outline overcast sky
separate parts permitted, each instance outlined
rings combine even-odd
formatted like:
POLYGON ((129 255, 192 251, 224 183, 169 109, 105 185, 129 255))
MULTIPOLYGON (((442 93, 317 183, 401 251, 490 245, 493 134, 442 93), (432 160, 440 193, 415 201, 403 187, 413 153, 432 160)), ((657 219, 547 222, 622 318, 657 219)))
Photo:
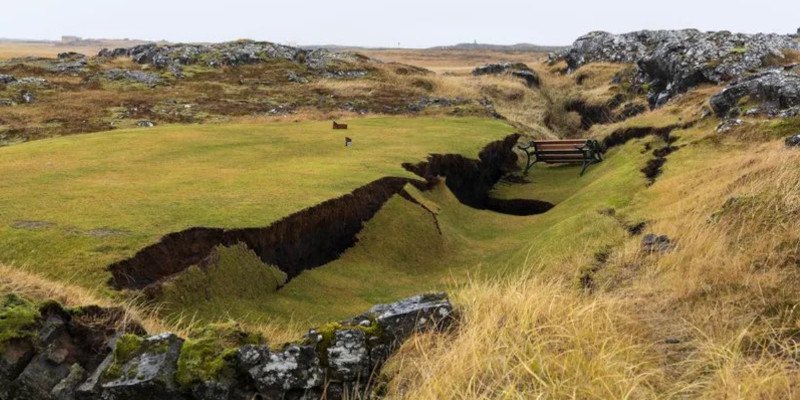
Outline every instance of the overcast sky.
POLYGON ((796 0, 728 0, 724 1, 686 0, 651 1, 641 0, 582 1, 574 0, 521 1, 511 0, 392 0, 309 0, 305 1, 187 0, 0 0, 0 38, 57 39, 63 34, 92 38, 132 38, 175 41, 221 41, 246 38, 296 44, 331 44, 396 47, 421 47, 477 41, 481 43, 509 44, 523 42, 553 45, 569 44, 578 36, 591 30, 604 30, 618 33, 641 29, 669 29, 693 27, 703 30, 728 30, 738 32, 769 32, 794 33, 800 25, 800 2, 796 0))

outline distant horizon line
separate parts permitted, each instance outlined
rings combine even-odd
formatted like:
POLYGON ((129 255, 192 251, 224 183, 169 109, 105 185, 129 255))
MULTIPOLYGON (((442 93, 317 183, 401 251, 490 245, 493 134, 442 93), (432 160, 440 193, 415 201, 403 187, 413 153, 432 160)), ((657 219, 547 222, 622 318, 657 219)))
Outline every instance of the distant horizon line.
MULTIPOLYGON (((472 41, 465 41, 452 44, 439 44, 427 46, 403 46, 401 41, 394 45, 366 45, 344 44, 304 44, 297 41, 287 40, 277 40, 242 38, 214 41, 176 41, 165 39, 117 38, 84 37, 76 35, 63 35, 59 38, 24 38, 0 37, 0 41, 11 42, 70 44, 65 39, 73 39, 77 42, 84 41, 105 41, 114 42, 123 41, 147 43, 190 44, 207 44, 231 42, 242 40, 263 41, 295 47, 310 48, 322 48, 327 47, 380 50, 385 49, 430 49, 454 47, 480 46, 562 48, 569 46, 580 37, 586 34, 603 30, 588 30, 568 43, 562 44, 541 44, 523 41, 512 43, 496 43, 472 41)), ((675 28, 673 29, 642 29, 653 31, 663 31, 696 30, 702 32, 727 32, 737 33, 726 29, 711 31, 694 28, 675 28)), ((794 35, 796 32, 740 32, 750 34, 777 34, 794 35)), ((614 34, 622 34, 630 32, 616 32, 604 31, 614 34)))
POLYGON ((507 47, 526 47, 559 48, 567 47, 571 44, 555 45, 557 44, 545 45, 528 42, 518 42, 509 44, 499 43, 469 42, 461 42, 453 44, 440 44, 431 46, 421 47, 388 46, 384 45, 375 46, 363 45, 339 44, 305 44, 293 41, 278 41, 248 38, 240 38, 228 40, 214 41, 173 41, 165 39, 161 39, 155 40, 151 39, 129 38, 104 38, 84 37, 72 35, 63 35, 58 39, 17 38, 11 37, 0 37, 0 42, 14 42, 60 44, 68 45, 72 42, 64 40, 68 38, 73 38, 76 45, 80 45, 80 42, 102 41, 115 42, 125 41, 130 42, 157 43, 180 44, 207 44, 231 42, 242 40, 261 41, 281 44, 294 47, 311 48, 323 48, 327 47, 348 48, 356 48, 380 50, 385 49, 428 49, 453 47, 482 46, 507 47))

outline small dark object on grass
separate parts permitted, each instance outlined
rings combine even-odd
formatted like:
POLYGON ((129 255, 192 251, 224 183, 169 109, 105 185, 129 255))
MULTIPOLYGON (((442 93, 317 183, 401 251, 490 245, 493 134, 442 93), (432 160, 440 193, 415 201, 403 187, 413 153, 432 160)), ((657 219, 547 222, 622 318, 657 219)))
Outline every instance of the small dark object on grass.
POLYGON ((646 222, 638 222, 640 223, 630 225, 630 224, 626 225, 626 229, 630 235, 640 235, 646 226, 646 222))
POLYGON ((785 143, 787 147, 800 147, 800 133, 794 135, 787 138, 786 137, 785 143))
POLYGON ((346 124, 340 124, 335 121, 333 121, 333 128, 334 130, 341 129, 348 129, 348 125, 346 124))
POLYGON ((348 137, 345 137, 345 146, 348 147, 352 147, 352 139, 348 137))
POLYGON ((663 254, 669 251, 672 247, 672 245, 669 237, 665 235, 660 235, 660 236, 650 233, 645 236, 642 240, 642 249, 649 253, 659 252, 663 254))

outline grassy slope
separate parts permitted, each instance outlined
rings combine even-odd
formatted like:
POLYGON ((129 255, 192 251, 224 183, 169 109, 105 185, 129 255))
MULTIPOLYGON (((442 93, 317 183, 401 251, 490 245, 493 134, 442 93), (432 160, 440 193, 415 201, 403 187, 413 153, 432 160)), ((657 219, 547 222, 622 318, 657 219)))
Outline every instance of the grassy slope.
POLYGON ((27 265, 34 271, 56 279, 72 278, 84 286, 102 288, 107 277, 104 267, 114 261, 131 255, 140 248, 155 241, 163 234, 195 226, 232 227, 264 226, 284 216, 327 199, 339 196, 382 176, 412 176, 400 167, 401 162, 422 160, 430 152, 453 152, 473 156, 487 143, 511 133, 511 128, 499 121, 472 119, 435 119, 374 118, 351 121, 351 129, 344 133, 331 131, 328 122, 246 125, 182 126, 122 131, 45 140, 0 149, 0 193, 0 262, 27 265), (12 227, 16 222, 32 220, 55 224, 41 229, 20 229, 12 227), (344 135, 354 138, 354 148, 344 148, 344 135), (97 229, 110 230, 106 236, 89 233, 97 229))
MULTIPOLYGON (((498 252, 493 265, 518 270, 502 279, 474 279, 466 286, 453 291, 468 321, 456 335, 429 335, 407 345, 388 371, 392 377, 388 398, 418 399, 453 398, 710 398, 798 398, 797 293, 800 234, 794 221, 800 211, 797 195, 800 179, 796 167, 800 153, 784 148, 780 137, 800 128, 798 118, 778 122, 749 118, 744 126, 723 136, 713 130, 718 122, 713 118, 673 133, 679 150, 668 156, 663 175, 649 188, 639 170, 654 149, 666 145, 658 138, 635 140, 610 152, 605 162, 590 171, 585 182, 569 180, 566 168, 542 168, 531 173, 532 185, 500 185, 495 192, 502 197, 536 197, 537 182, 547 186, 542 198, 563 201, 549 213, 535 218, 538 226, 526 228, 527 242, 519 251, 498 252), (648 221, 647 232, 669 235, 677 247, 666 255, 648 255, 641 251, 641 236, 628 236, 620 222, 648 221), (584 289, 579 278, 587 276, 594 282, 592 291, 584 289), (616 210, 614 218, 596 212, 609 206, 616 210), (730 198, 740 199, 731 206, 723 206, 730 198), (597 262, 596 253, 607 255, 597 262)), ((660 126, 696 111, 696 92, 676 101, 675 105, 619 124, 626 126, 660 126)))

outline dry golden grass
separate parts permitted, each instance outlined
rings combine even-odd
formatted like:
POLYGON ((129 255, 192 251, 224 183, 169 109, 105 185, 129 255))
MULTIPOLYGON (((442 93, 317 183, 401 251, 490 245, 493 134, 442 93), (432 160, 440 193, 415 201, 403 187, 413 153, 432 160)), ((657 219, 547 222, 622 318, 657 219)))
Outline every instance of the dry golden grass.
POLYGON ((127 318, 140 324, 149 332, 157 332, 172 331, 185 334, 185 330, 164 325, 155 315, 154 311, 144 311, 135 305, 135 301, 127 301, 121 304, 115 302, 105 297, 96 296, 93 292, 80 286, 70 283, 70 279, 64 278, 56 282, 41 277, 20 267, 13 267, 0 264, 0 293, 15 293, 36 300, 55 300, 67 307, 76 307, 90 305, 98 305, 104 307, 122 306, 127 318))
POLYGON ((425 68, 440 74, 447 73, 467 73, 476 67, 487 63, 500 62, 514 62, 531 63, 545 59, 547 54, 542 53, 501 51, 479 50, 453 50, 401 49, 387 49, 383 50, 360 50, 359 52, 369 57, 376 58, 388 62, 394 62, 412 65, 425 68))
POLYGON ((38 57, 55 58, 59 53, 74 52, 91 56, 95 55, 104 48, 132 47, 147 42, 136 40, 126 40, 98 39, 88 43, 67 43, 43 41, 10 41, 0 40, 0 59, 27 57, 38 57))
MULTIPOLYGON (((179 316, 168 321, 159 317, 159 309, 141 303, 136 299, 130 299, 118 301, 111 298, 97 295, 93 292, 76 284, 71 283, 68 277, 54 281, 46 279, 21 267, 0 264, 0 294, 13 293, 39 301, 54 300, 67 307, 78 307, 90 305, 96 305, 104 307, 121 307, 125 311, 126 321, 130 321, 140 324, 148 332, 154 333, 167 332, 173 332, 185 337, 190 337, 196 329, 202 328, 204 324, 187 315, 179 316)), ((296 333, 304 331, 300 324, 291 322, 279 324, 250 324, 242 326, 248 331, 260 333, 269 339, 270 343, 283 343, 299 339, 296 333)))
POLYGON ((663 379, 655 352, 644 339, 644 333, 633 320, 623 313, 618 300, 607 298, 587 298, 557 282, 547 283, 528 276, 501 281, 474 282, 456 292, 455 302, 461 312, 462 323, 457 333, 423 335, 406 344, 385 372, 392 376, 388 399, 593 399, 654 398, 663 379))
MULTIPOLYGON (((313 83, 316 90, 331 92, 339 96, 349 98, 368 97, 376 94, 394 91, 413 98, 439 98, 468 100, 490 99, 496 111, 506 118, 522 132, 534 137, 555 139, 557 135, 542 123, 548 110, 548 101, 542 90, 530 88, 520 79, 505 75, 492 75, 474 76, 469 73, 438 75, 404 75, 394 73, 392 68, 383 68, 383 81, 346 80, 324 79, 313 83)), ((336 115, 329 112, 322 114, 313 110, 304 110, 299 118, 314 118, 336 115)))
MULTIPOLYGON (((636 195, 633 202, 617 209, 616 218, 633 222, 648 221, 646 232, 669 235, 675 247, 667 254, 647 254, 641 250, 641 236, 632 236, 621 245, 609 249, 607 260, 592 265, 590 290, 580 282, 592 254, 533 262, 537 278, 525 274, 500 281, 479 281, 452 290, 464 321, 454 333, 421 336, 404 347, 387 368, 389 399, 523 399, 536 398, 789 399, 800 398, 799 338, 800 274, 800 174, 800 152, 785 148, 775 129, 791 130, 792 121, 757 121, 723 136, 713 131, 717 121, 710 119, 673 133, 679 150, 669 155, 663 172, 654 185, 636 195)), ((663 126, 696 120, 717 88, 708 86, 677 97, 670 105, 620 124, 598 126, 593 132, 601 136, 621 126, 663 126)), ((658 139, 653 145, 666 145, 658 139)))

